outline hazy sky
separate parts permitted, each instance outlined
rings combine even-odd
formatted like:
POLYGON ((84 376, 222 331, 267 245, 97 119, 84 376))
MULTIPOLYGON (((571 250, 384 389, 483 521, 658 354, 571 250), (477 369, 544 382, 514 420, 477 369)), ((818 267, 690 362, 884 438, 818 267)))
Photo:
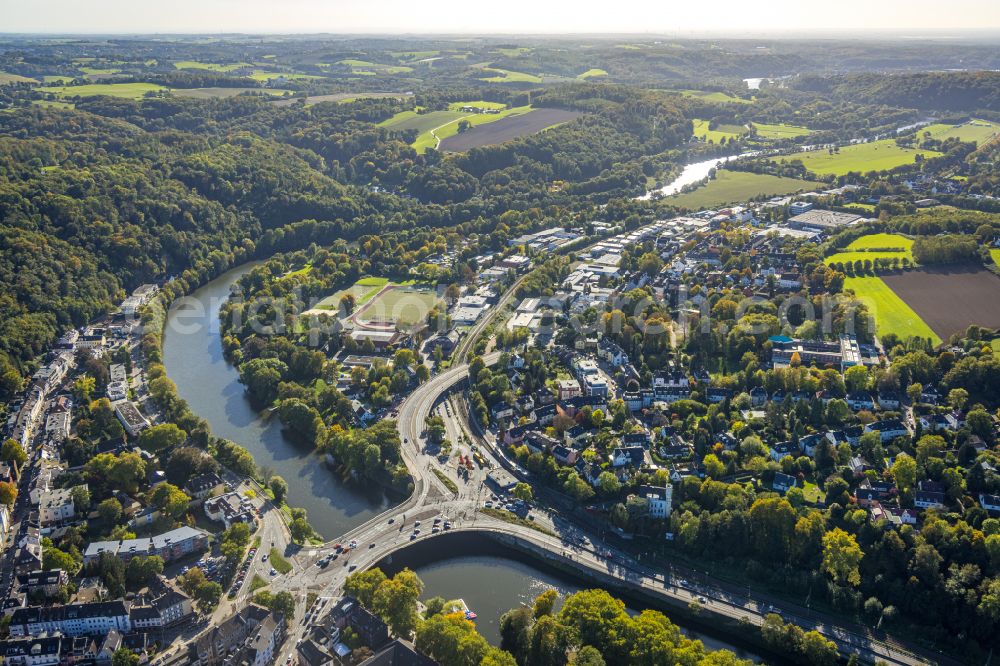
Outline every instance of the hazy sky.
POLYGON ((262 32, 269 33, 296 32, 487 33, 652 32, 669 33, 720 32, 761 34, 767 32, 890 31, 911 32, 1000 29, 1000 0, 843 0, 821 2, 814 0, 313 0, 0 0, 0 32, 262 32))

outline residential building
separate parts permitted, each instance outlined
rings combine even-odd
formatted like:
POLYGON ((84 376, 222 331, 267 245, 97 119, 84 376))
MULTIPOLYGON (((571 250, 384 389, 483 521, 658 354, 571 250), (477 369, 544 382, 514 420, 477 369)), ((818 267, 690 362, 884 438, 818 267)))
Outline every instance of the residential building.
POLYGON ((132 436, 136 436, 143 430, 150 426, 145 417, 141 414, 135 404, 127 400, 120 400, 112 403, 116 414, 127 433, 132 436))
POLYGON ((99 559, 102 553, 109 552, 126 561, 135 556, 159 555, 167 562, 189 554, 205 550, 208 545, 208 533, 199 529, 185 526, 155 536, 117 541, 99 541, 90 543, 84 553, 84 565, 99 559))
POLYGON ((43 527, 51 526, 72 519, 75 515, 75 508, 71 488, 61 488, 59 489, 51 489, 41 494, 38 506, 39 524, 43 527))
POLYGON ((644 485, 639 488, 637 494, 646 500, 648 505, 648 516, 657 519, 666 519, 670 516, 672 505, 672 484, 667 484, 663 487, 644 485))
POLYGON ((13 638, 0 642, 0 656, 4 664, 11 666, 55 666, 61 663, 63 638, 60 634, 49 636, 37 636, 13 638))
POLYGON ((127 608, 123 600, 82 604, 72 604, 60 606, 18 608, 12 615, 9 629, 11 636, 34 636, 42 634, 59 632, 69 636, 87 636, 104 635, 113 630, 126 633, 132 629, 127 608))
POLYGON ((214 495, 221 493, 225 487, 223 479, 215 472, 203 474, 190 478, 184 488, 184 492, 194 500, 203 500, 214 495))

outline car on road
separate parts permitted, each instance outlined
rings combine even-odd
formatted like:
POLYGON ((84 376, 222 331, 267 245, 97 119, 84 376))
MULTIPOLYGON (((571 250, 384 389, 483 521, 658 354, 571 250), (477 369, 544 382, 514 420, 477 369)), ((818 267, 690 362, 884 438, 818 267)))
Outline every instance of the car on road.
POLYGON ((376 544, 373 542, 369 544, 369 549, 373 549, 374 548, 376 544))
POLYGON ((697 600, 701 603, 707 603, 707 599, 705 596, 701 595, 700 594, 697 598, 697 600))
POLYGON ((414 533, 410 535, 409 540, 414 540, 417 538, 417 534, 414 533))
POLYGON ((394 524, 395 520, 395 518, 389 518, 388 520, 388 524, 394 524))
POLYGON ((349 572, 353 571, 358 567, 354 564, 351 564, 349 567, 349 572))
POLYGON ((421 525, 421 521, 418 520, 413 523, 414 525, 414 527, 418 527, 421 525))
POLYGON ((440 532, 440 528, 438 526, 434 526, 432 529, 432 533, 436 533, 440 532))
POLYGON ((272 576, 276 576, 278 572, 277 571, 276 569, 272 568, 270 571, 270 575, 272 576))
POLYGON ((262 557, 262 562, 267 562, 268 560, 268 554, 265 553, 262 557))

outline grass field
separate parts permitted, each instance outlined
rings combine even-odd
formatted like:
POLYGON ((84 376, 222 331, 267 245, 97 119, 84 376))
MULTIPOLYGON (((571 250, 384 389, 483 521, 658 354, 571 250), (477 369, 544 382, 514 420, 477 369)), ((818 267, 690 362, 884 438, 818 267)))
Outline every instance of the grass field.
POLYGON ((337 64, 348 66, 352 68, 352 73, 365 75, 369 72, 377 74, 396 74, 405 73, 413 71, 411 67, 405 66, 380 64, 362 60, 350 59, 339 60, 337 64))
POLYGON ((890 258, 898 257, 901 261, 905 256, 912 264, 913 260, 912 250, 913 240, 898 234, 878 233, 864 236, 853 241, 844 251, 831 255, 824 260, 828 264, 839 262, 847 263, 865 259, 872 260, 879 258, 890 258), (870 251, 874 249, 887 249, 889 248, 897 249, 897 251, 888 250, 884 251, 870 251))
POLYGON ((281 552, 277 548, 271 547, 269 554, 269 559, 272 567, 280 574, 286 574, 292 570, 292 565, 286 560, 281 552))
POLYGON ((607 77, 608 73, 604 69, 596 68, 592 68, 576 76, 579 79, 585 79, 603 77, 607 77))
POLYGON ((729 125, 727 124, 719 125, 714 129, 710 129, 710 121, 701 119, 693 119, 693 135, 698 138, 714 143, 718 143, 724 139, 727 141, 737 138, 747 133, 747 129, 740 125, 729 125))
POLYGON ((801 160, 807 170, 817 174, 838 176, 853 172, 866 173, 872 171, 883 171, 914 162, 917 154, 921 154, 927 158, 939 156, 938 152, 930 150, 904 148, 897 146, 894 140, 886 139, 867 143, 845 146, 835 153, 831 154, 826 150, 819 150, 790 154, 776 159, 780 161, 801 160))
POLYGON ((778 140, 794 138, 809 135, 813 131, 804 127, 780 124, 752 123, 756 129, 758 137, 768 139, 774 139, 778 140))
POLYGON ((855 203, 846 204, 844 208, 852 209, 866 213, 871 213, 875 211, 876 206, 872 204, 855 202, 855 203))
POLYGON ((993 261, 996 265, 1000 266, 1000 249, 994 248, 990 248, 990 254, 993 261))
POLYGON ((141 83, 90 84, 75 86, 54 86, 40 87, 38 91, 54 94, 59 97, 92 96, 102 95, 132 99, 141 99, 149 92, 162 92, 169 89, 155 84, 141 83))
POLYGON ((893 333, 904 339, 911 336, 930 338, 935 345, 941 342, 940 338, 920 317, 908 304, 904 301, 879 277, 846 277, 844 288, 853 290, 859 299, 866 304, 871 315, 875 317, 878 335, 893 333))
POLYGON ((582 114, 577 112, 551 108, 532 109, 528 113, 507 114, 496 121, 474 127, 464 132, 443 138, 438 146, 441 151, 461 152, 477 147, 502 143, 521 137, 547 130, 573 120, 582 114))
POLYGON ((433 133, 427 132, 419 136, 412 145, 419 152, 423 152, 430 148, 436 148, 439 141, 457 135, 460 121, 465 120, 469 122, 471 126, 475 127, 495 122, 504 118, 517 115, 525 114, 531 111, 531 106, 523 106, 503 110, 499 113, 493 114, 464 114, 460 117, 434 129, 433 133))
POLYGON ((814 182, 763 174, 758 174, 721 169, 717 172, 717 176, 705 186, 693 191, 664 198, 665 203, 694 210, 718 207, 724 204, 744 201, 761 196, 778 196, 815 188, 820 184, 814 182))
POLYGON ((492 73, 495 75, 481 80, 492 83, 511 83, 515 82, 538 83, 542 82, 541 77, 532 74, 495 68, 487 67, 483 71, 492 73))
POLYGON ((255 70, 249 78, 263 82, 279 79, 291 80, 302 79, 322 79, 323 77, 315 75, 304 74, 288 72, 271 72, 260 70, 255 70))
POLYGON ((1000 131, 1000 124, 974 119, 968 122, 956 126, 944 124, 933 124, 917 130, 917 137, 923 139, 928 133, 932 139, 943 140, 950 138, 957 138, 964 142, 974 141, 981 145, 996 136, 1000 131))
POLYGON ((38 83, 37 79, 26 77, 11 73, 0 71, 0 85, 4 85, 16 83, 38 83))
POLYGON ((380 126, 400 131, 412 129, 421 133, 428 132, 433 129, 451 121, 456 120, 468 114, 458 111, 433 111, 425 113, 419 113, 409 110, 397 113, 392 117, 379 123, 380 126))
POLYGON ((388 278, 372 277, 368 277, 357 280, 353 285, 324 298, 316 304, 315 309, 329 311, 338 309, 341 297, 349 293, 355 296, 356 308, 366 305, 377 292, 388 283, 388 278))

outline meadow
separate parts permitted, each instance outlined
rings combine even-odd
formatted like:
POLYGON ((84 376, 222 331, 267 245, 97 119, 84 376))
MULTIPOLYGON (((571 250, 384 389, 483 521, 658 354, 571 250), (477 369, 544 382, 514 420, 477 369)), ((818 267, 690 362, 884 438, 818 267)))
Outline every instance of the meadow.
POLYGON ((532 74, 489 67, 485 67, 482 71, 492 73, 495 75, 480 80, 492 83, 542 83, 541 77, 532 74))
POLYGON ((690 192, 678 194, 662 199, 668 205, 696 210, 718 207, 724 204, 738 202, 763 196, 768 197, 789 194, 817 187, 818 183, 796 179, 763 174, 757 174, 719 169, 715 178, 706 185, 690 192))
POLYGON ((725 124, 719 125, 714 129, 710 129, 710 121, 701 119, 693 119, 693 135, 698 138, 713 143, 719 143, 724 139, 727 141, 738 138, 749 131, 743 126, 725 124))
POLYGON ((778 140, 789 139, 805 136, 813 132, 809 128, 791 125, 759 123, 753 123, 756 130, 756 135, 761 138, 778 140))
POLYGON ((396 130, 404 130, 413 129, 418 131, 419 135, 411 145, 419 152, 423 152, 430 148, 437 148, 439 141, 458 134, 459 121, 466 120, 474 127, 494 122, 503 118, 530 112, 531 106, 518 107, 507 109, 503 104, 481 101, 459 102, 450 104, 448 110, 444 110, 421 113, 414 111, 403 111, 380 123, 381 126, 396 130), (500 113, 482 113, 462 111, 463 106, 484 109, 498 109, 500 113))
POLYGON ((893 258, 898 257, 901 261, 904 257, 912 263, 914 262, 912 251, 913 240, 899 234, 877 233, 860 237, 851 243, 844 251, 833 254, 825 259, 826 264, 854 262, 858 260, 874 260, 878 258, 893 258))
POLYGON ((879 277, 846 277, 844 289, 854 291, 858 299, 865 303, 871 315, 875 318, 878 336, 893 333, 903 339, 912 336, 930 338, 935 345, 940 344, 941 339, 906 302, 902 299, 879 277))
POLYGON ((249 63, 238 63, 224 64, 203 62, 199 61, 188 60, 186 61, 178 61, 174 63, 174 67, 179 70, 186 69, 196 69, 220 72, 229 72, 244 67, 250 67, 249 63))
POLYGON ((50 86, 38 88, 40 92, 50 93, 59 97, 92 96, 103 95, 133 99, 141 99, 148 93, 164 92, 170 90, 160 85, 139 82, 137 83, 91 84, 72 86, 50 86))
POLYGON ((16 83, 38 83, 38 81, 32 78, 26 77, 11 73, 0 71, 0 85, 4 85, 16 83))
POLYGON ((933 124, 917 130, 917 135, 920 139, 928 135, 931 139, 942 140, 950 138, 956 138, 965 142, 974 141, 980 145, 996 137, 1000 130, 1000 124, 982 120, 974 119, 959 125, 933 124))
POLYGON ((240 87, 234 88, 212 87, 200 88, 172 89, 172 94, 179 97, 184 97, 198 99, 223 98, 233 97, 244 93, 248 93, 271 96, 280 96, 291 91, 273 88, 254 88, 240 87))
POLYGON ((607 77, 608 73, 604 69, 596 68, 592 68, 576 76, 579 79, 585 79, 603 77, 607 77))
POLYGON ((729 103, 750 104, 751 100, 744 99, 724 92, 712 91, 703 91, 687 89, 669 90, 668 92, 678 93, 685 96, 700 99, 708 102, 721 103, 729 103))
POLYGON ((817 174, 839 176, 854 172, 866 173, 872 171, 883 171, 914 162, 917 154, 922 154, 925 158, 938 157, 941 153, 932 150, 904 148, 899 146, 891 138, 867 143, 844 146, 834 153, 822 149, 781 156, 776 160, 789 162, 795 160, 800 160, 808 171, 817 174))

